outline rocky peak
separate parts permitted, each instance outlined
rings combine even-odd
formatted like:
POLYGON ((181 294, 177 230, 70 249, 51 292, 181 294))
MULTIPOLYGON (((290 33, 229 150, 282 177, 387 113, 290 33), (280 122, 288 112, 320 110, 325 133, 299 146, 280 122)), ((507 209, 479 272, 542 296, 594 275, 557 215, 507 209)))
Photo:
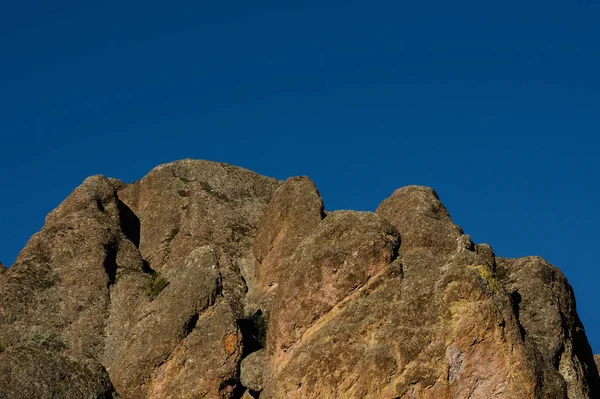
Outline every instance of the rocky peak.
POLYGON ((438 254, 452 254, 456 249, 458 240, 462 235, 462 230, 453 223, 448 212, 433 189, 421 186, 406 186, 395 191, 390 197, 383 201, 377 209, 377 214, 390 221, 398 230, 402 238, 402 252, 407 253, 425 248, 438 254))
POLYGON ((435 192, 428 187, 410 186, 398 189, 375 212, 334 211, 326 214, 317 188, 307 177, 294 177, 283 182, 237 167, 209 161, 184 160, 158 166, 135 184, 101 176, 89 177, 49 215, 41 231, 33 235, 11 268, 0 267, 0 398, 281 398, 592 398, 600 396, 598 370, 577 312, 572 289, 560 271, 540 258, 508 259, 497 257, 489 244, 475 244, 456 226, 435 192))

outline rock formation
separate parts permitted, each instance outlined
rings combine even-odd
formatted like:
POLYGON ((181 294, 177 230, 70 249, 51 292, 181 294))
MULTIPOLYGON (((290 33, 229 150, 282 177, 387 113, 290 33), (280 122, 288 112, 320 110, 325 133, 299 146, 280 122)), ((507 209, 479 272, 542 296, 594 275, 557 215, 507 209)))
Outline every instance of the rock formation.
POLYGON ((326 214, 319 192, 307 177, 295 177, 283 182, 236 167, 208 161, 183 160, 156 167, 142 179, 131 184, 101 176, 89 177, 47 217, 43 228, 31 238, 10 269, 0 266, 0 398, 405 398, 600 398, 598 369, 577 313, 572 289, 560 271, 540 258, 505 259, 496 256, 489 245, 475 244, 457 227, 433 190, 416 186, 402 187, 381 203, 376 212, 333 211, 326 214))

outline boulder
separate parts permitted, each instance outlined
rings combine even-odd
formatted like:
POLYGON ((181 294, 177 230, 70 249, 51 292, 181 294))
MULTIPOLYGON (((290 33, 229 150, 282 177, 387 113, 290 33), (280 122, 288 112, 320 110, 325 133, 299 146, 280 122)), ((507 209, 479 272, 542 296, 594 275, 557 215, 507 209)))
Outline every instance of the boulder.
POLYGON ((265 377, 265 371, 267 370, 266 357, 266 353, 265 349, 261 349, 261 350, 254 352, 249 355, 241 362, 240 371, 240 381, 242 385, 250 389, 250 390, 259 392, 264 389, 265 377))
POLYGON ((320 195, 312 181, 306 177, 295 177, 289 179, 275 191, 260 221, 253 247, 257 262, 255 270, 257 307, 270 308, 270 304, 279 285, 281 266, 292 254, 296 248, 319 224, 324 216, 324 206, 320 195))

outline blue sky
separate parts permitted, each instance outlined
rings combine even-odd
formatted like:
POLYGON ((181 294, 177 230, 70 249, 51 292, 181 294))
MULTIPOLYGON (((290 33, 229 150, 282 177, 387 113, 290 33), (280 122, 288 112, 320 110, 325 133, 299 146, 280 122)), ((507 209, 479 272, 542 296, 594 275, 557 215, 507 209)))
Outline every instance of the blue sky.
POLYGON ((328 209, 372 210, 395 189, 410 183, 435 187, 457 223, 478 242, 489 242, 500 256, 540 255, 562 269, 575 289, 578 309, 595 352, 600 352, 598 233, 600 93, 600 5, 596 2, 569 1, 507 2, 290 1, 146 2, 17 1, 7 0, 0 2, 0 227, 0 260, 9 266, 30 236, 42 226, 44 217, 88 175, 103 174, 132 182, 158 164, 186 157, 228 162, 282 179, 292 175, 308 175, 317 183, 328 209))

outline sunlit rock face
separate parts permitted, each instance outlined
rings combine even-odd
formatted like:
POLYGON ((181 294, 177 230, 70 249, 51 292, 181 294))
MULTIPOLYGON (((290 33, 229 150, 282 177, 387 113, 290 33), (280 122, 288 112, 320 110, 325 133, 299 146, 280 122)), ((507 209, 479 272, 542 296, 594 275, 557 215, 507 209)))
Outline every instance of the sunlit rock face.
POLYGON ((11 268, 0 267, 0 398, 559 398, 600 398, 598 369, 577 313, 572 288, 559 270, 538 257, 511 259, 496 257, 490 245, 473 243, 453 221, 433 189, 411 185, 397 190, 373 212, 326 211, 317 188, 306 176, 280 181, 237 167, 209 161, 183 160, 159 166, 133 184, 101 176, 89 177, 49 215, 41 231, 33 235, 11 268))

